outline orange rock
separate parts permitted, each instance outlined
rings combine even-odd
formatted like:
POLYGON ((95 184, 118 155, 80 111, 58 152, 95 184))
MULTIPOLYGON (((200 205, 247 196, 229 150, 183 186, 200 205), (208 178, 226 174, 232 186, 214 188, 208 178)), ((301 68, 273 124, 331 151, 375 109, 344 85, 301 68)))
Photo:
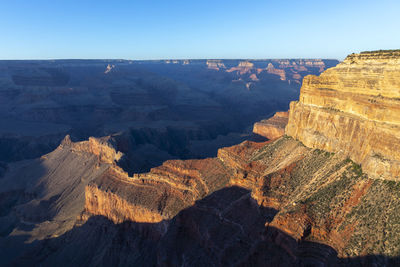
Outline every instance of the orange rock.
POLYGON ((285 131, 285 128, 288 122, 288 117, 289 113, 287 112, 277 112, 274 116, 266 120, 263 120, 254 124, 253 131, 253 132, 257 134, 265 137, 271 140, 276 139, 284 135, 285 131))
POLYGON ((363 170, 373 177, 381 177, 387 179, 400 179, 400 119, 400 51, 379 51, 349 55, 342 63, 324 72, 319 77, 311 75, 304 78, 299 101, 290 103, 290 111, 289 122, 286 128, 286 134, 299 140, 309 147, 321 149, 332 152, 343 152, 353 160, 362 165, 363 170))

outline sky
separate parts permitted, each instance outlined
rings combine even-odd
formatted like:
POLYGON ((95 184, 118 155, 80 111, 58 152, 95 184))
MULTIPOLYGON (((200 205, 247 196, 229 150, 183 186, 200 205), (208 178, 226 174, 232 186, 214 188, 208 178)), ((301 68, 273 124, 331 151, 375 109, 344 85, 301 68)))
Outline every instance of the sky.
POLYGON ((212 58, 246 58, 251 59, 274 58, 333 58, 342 59, 348 54, 367 50, 390 49, 400 49, 400 0, 363 1, 355 0, 273 0, 228 0, 159 0, 127 1, 121 0, 0 0, 0 59, 187 59, 212 58))

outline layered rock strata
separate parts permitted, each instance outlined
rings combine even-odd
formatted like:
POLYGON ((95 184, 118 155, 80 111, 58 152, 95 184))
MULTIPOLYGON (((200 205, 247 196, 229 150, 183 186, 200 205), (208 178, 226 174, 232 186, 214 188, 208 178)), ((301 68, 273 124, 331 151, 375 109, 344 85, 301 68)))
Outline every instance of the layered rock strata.
POLYGON ((288 118, 289 114, 288 112, 276 112, 274 116, 266 120, 263 120, 254 124, 253 129, 253 133, 263 136, 269 139, 276 139, 284 135, 285 131, 285 128, 288 122, 288 118))
POLYGON ((332 152, 343 152, 353 160, 362 165, 364 171, 373 177, 398 180, 400 176, 400 119, 400 59, 400 51, 377 51, 349 55, 342 63, 324 72, 319 76, 310 75, 304 78, 299 101, 291 103, 290 108, 289 122, 286 128, 286 133, 302 142, 309 147, 322 149, 332 152))
MULTIPOLYGON (((395 189, 400 185, 396 182, 390 183, 383 180, 374 180, 363 173, 360 166, 348 159, 346 154, 341 152, 335 154, 316 149, 310 149, 292 138, 285 136, 273 141, 258 143, 247 141, 239 145, 220 149, 217 158, 203 160, 169 161, 162 166, 152 169, 150 173, 128 177, 123 171, 115 174, 116 168, 112 167, 98 178, 93 180, 86 188, 85 211, 83 215, 84 221, 94 215, 102 215, 115 223, 130 222, 163 225, 154 235, 159 236, 159 245, 165 249, 170 242, 177 241, 190 244, 188 248, 182 247, 178 253, 171 251, 159 258, 160 262, 171 261, 176 265, 182 264, 181 255, 187 253, 189 247, 197 252, 189 257, 190 261, 197 262, 195 255, 206 253, 206 258, 200 259, 208 264, 220 264, 225 254, 214 254, 213 244, 218 242, 218 235, 214 236, 215 228, 222 232, 234 226, 241 233, 241 225, 245 227, 246 210, 238 207, 231 214, 242 215, 232 221, 218 211, 218 207, 227 201, 222 191, 234 187, 248 190, 251 201, 262 210, 269 210, 264 215, 265 229, 256 228, 258 233, 244 232, 245 236, 251 233, 252 239, 246 241, 246 250, 239 250, 241 257, 229 260, 233 264, 251 265, 265 261, 273 264, 280 257, 286 257, 285 265, 351 263, 360 264, 367 255, 374 255, 367 262, 381 264, 385 257, 396 256, 400 251, 396 238, 400 233, 396 224, 397 216, 393 212, 400 206, 395 189), (210 218, 207 216, 217 216, 222 224, 218 226, 214 222, 204 223, 200 218, 210 218), (214 196, 206 207, 199 204, 210 195, 214 196), (387 207, 383 213, 380 208, 387 207), (380 215, 387 219, 380 220, 380 215)), ((224 247, 236 247, 244 241, 224 239, 224 247)), ((257 213, 252 215, 259 219, 257 213)))
POLYGON ((118 161, 122 158, 123 154, 114 148, 114 140, 109 136, 104 137, 102 138, 98 138, 90 137, 88 141, 76 142, 77 143, 72 142, 68 134, 61 143, 60 146, 62 148, 68 148, 75 153, 86 153, 97 156, 99 160, 104 163, 112 164, 118 161))
MULTIPOLYGON (((72 264, 102 265, 179 266, 188 265, 209 266, 334 266, 342 264, 353 265, 399 265, 400 246, 399 237, 400 182, 396 181, 397 169, 398 126, 396 101, 399 88, 395 78, 398 74, 399 52, 380 51, 351 55, 341 64, 318 77, 312 76, 305 79, 299 102, 292 103, 285 135, 277 139, 259 143, 247 141, 235 146, 220 149, 216 158, 197 160, 170 160, 146 173, 129 175, 117 165, 123 155, 114 148, 113 139, 109 137, 74 143, 67 137, 58 149, 42 158, 45 175, 36 188, 49 190, 57 185, 60 195, 40 199, 41 210, 51 207, 54 214, 72 214, 77 220, 74 228, 66 232, 71 223, 46 240, 32 244, 32 250, 13 261, 17 266, 26 263, 53 267, 61 258, 72 264), (74 183, 79 184, 79 202, 73 212, 61 204, 67 201, 74 183), (63 165, 73 169, 67 179, 68 185, 61 188, 63 165)), ((22 177, 28 168, 24 167, 14 176, 6 173, 2 183, 2 189, 15 177, 22 177)), ((12 234, 27 228, 25 215, 14 229, 12 234)), ((8 201, 0 203, 12 212, 9 204, 13 201, 8 193, 0 196, 8 201)), ((5 255, 10 242, 0 243, 0 256, 5 255)), ((14 208, 21 211, 20 203, 14 208)))
MULTIPOLYGON (((46 176, 39 186, 59 186, 59 190, 66 192, 50 200, 41 201, 42 205, 55 202, 54 214, 70 213, 69 225, 42 242, 35 242, 30 245, 31 251, 26 252, 14 262, 18 265, 33 262, 37 265, 50 266, 62 259, 89 265, 134 264, 149 266, 168 264, 174 266, 182 265, 186 263, 208 265, 274 266, 281 264, 288 266, 348 263, 358 265, 364 261, 379 265, 393 263, 390 259, 400 253, 398 220, 397 211, 400 207, 399 182, 372 179, 362 172, 361 167, 348 159, 345 153, 331 153, 309 148, 290 137, 285 136, 276 140, 259 143, 247 141, 235 146, 220 149, 216 158, 200 160, 170 160, 146 173, 130 176, 114 163, 104 163, 98 155, 92 153, 88 141, 77 143, 70 142, 67 138, 57 150, 45 156, 42 160, 48 162, 46 176), (51 163, 54 156, 59 154, 75 161, 67 166, 72 170, 65 190, 59 185, 63 178, 58 171, 64 164, 51 163), (69 200, 70 186, 77 183, 81 189, 86 184, 84 197, 74 204, 74 210, 59 204, 69 200), (72 216, 83 210, 72 229, 72 216), (80 174, 77 170, 89 170, 92 175, 80 174), (82 252, 71 247, 86 247, 82 252), (82 159, 91 159, 88 163, 82 159)), ((4 251, 9 251, 9 242, 0 247, 4 251)), ((95 143, 104 144, 102 140, 94 139, 95 143)), ((12 179, 6 174, 5 181, 12 179)), ((15 229, 12 236, 21 230, 15 229)), ((25 215, 23 224, 27 223, 25 215)), ((108 140, 106 146, 111 146, 108 140)))
POLYGON ((151 169, 150 173, 140 174, 134 174, 132 178, 123 170, 115 165, 110 168, 86 187, 86 198, 85 211, 87 214, 82 217, 87 218, 91 215, 100 215, 105 216, 116 223, 127 221, 152 223, 170 219, 176 215, 180 210, 193 205, 198 200, 223 187, 228 183, 231 173, 224 167, 222 161, 216 158, 211 159, 179 161, 167 161, 161 166, 151 169))

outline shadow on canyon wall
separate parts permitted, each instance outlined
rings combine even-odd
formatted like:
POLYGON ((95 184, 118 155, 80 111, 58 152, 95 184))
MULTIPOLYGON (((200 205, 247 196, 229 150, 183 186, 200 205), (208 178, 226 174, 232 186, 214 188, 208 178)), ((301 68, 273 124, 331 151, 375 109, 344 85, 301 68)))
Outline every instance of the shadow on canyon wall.
POLYGON ((318 74, 325 68, 336 65, 338 61, 326 60, 317 60, 315 66, 312 59, 308 64, 303 60, 268 60, 256 61, 243 68, 237 68, 242 60, 227 60, 223 69, 210 69, 208 60, 197 60, 184 62, 152 61, 134 62, 130 61, 86 60, 59 60, 55 61, 0 61, 0 162, 10 162, 36 158, 55 149, 67 134, 75 141, 85 140, 92 136, 99 137, 120 133, 135 135, 138 139, 132 137, 140 154, 150 156, 131 167, 138 172, 145 171, 156 161, 178 158, 182 159, 212 156, 212 149, 218 144, 229 146, 241 141, 241 134, 247 134, 254 122, 268 117, 277 111, 287 110, 290 101, 298 99, 301 78, 308 74, 318 74), (270 70, 279 69, 278 74, 270 70))
POLYGON ((169 128, 163 133, 148 129, 141 129, 137 131, 131 131, 115 138, 116 142, 116 149, 124 153, 122 159, 117 162, 117 165, 123 169, 131 176, 136 173, 147 173, 152 168, 162 165, 166 160, 177 159, 187 160, 190 159, 202 159, 216 157, 219 149, 241 143, 247 140, 255 142, 264 142, 268 140, 264 137, 253 133, 249 134, 228 134, 224 136, 207 137, 196 136, 197 133, 189 133, 175 129, 169 128))
POLYGON ((147 223, 125 222, 116 224, 102 216, 92 216, 83 225, 77 226, 60 236, 26 244, 24 236, 8 236, 7 247, 2 249, 1 265, 36 266, 178 266, 332 266, 370 266, 399 265, 399 257, 393 258, 377 255, 344 259, 338 257, 336 252, 331 246, 309 241, 297 241, 278 229, 264 226, 273 219, 277 211, 273 209, 258 206, 248 190, 238 187, 228 187, 215 192, 201 200, 197 201, 193 206, 179 212, 174 218, 157 223, 147 223))

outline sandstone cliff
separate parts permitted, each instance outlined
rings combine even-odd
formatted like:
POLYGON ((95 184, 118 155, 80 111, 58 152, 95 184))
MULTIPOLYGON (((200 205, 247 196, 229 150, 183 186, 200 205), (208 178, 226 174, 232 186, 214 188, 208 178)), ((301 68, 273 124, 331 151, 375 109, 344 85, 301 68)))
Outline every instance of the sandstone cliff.
POLYGON ((285 131, 285 128, 288 122, 288 117, 289 113, 287 112, 277 112, 274 116, 266 120, 263 120, 254 124, 253 131, 253 133, 263 136, 269 139, 276 139, 284 135, 285 131))
MULTIPOLYGON (((40 203, 56 207, 55 214, 70 214, 68 224, 43 241, 31 243, 28 251, 16 259, 15 264, 27 263, 48 266, 54 265, 62 259, 76 264, 95 265, 118 265, 135 264, 150 266, 166 264, 176 266, 189 262, 193 264, 210 265, 274 266, 281 264, 286 266, 349 263, 357 265, 365 261, 372 264, 394 264, 389 258, 400 254, 398 218, 396 211, 400 208, 399 182, 372 179, 362 172, 360 166, 349 160, 344 152, 331 153, 309 148, 287 135, 276 140, 258 143, 247 141, 235 146, 220 149, 216 158, 200 160, 170 160, 146 173, 130 176, 115 164, 104 163, 93 146, 103 141, 97 140, 73 143, 67 138, 59 148, 42 159, 48 161, 45 181, 50 186, 59 186, 62 176, 58 175, 66 163, 56 164, 60 156, 74 159, 73 164, 65 165, 72 170, 65 193, 40 203), (62 203, 67 202, 71 186, 76 183, 80 179, 79 189, 86 184, 84 198, 79 197, 72 214, 62 203), (82 212, 71 231, 71 215, 77 215, 82 212), (90 178, 86 173, 80 174, 84 170, 90 171, 90 178), (86 249, 78 250, 73 248, 81 247, 86 249)), ((0 248, 7 253, 10 245, 6 241, 0 248)), ((25 216, 19 227, 29 222, 25 216)), ((14 230, 13 235, 21 234, 21 230, 14 230)), ((13 178, 6 175, 4 182, 13 178)))
POLYGON ((127 220, 135 222, 157 222, 173 218, 178 212, 187 207, 194 205, 195 201, 200 199, 217 190, 223 187, 228 183, 230 172, 225 168, 220 160, 216 158, 211 159, 179 161, 167 161, 161 166, 152 169, 149 173, 141 174, 134 174, 132 178, 124 171, 120 168, 116 166, 110 168, 90 184, 86 189, 85 217, 87 218, 91 215, 101 215, 105 216, 116 223, 120 223, 127 220))
POLYGON ((400 175, 400 122, 400 78, 400 51, 379 51, 349 55, 342 63, 324 72, 319 76, 306 76, 303 81, 299 102, 291 102, 290 109, 289 122, 285 132, 302 142, 309 147, 322 149, 332 152, 342 152, 361 165, 368 174, 376 178, 381 177, 387 179, 399 179, 400 175))
MULTIPOLYGON (((258 143, 247 141, 236 146, 220 149, 217 158, 203 160, 169 161, 145 174, 130 177, 116 167, 111 167, 86 187, 85 210, 80 225, 88 223, 96 215, 101 215, 116 223, 130 222, 153 225, 152 230, 141 228, 139 236, 156 236, 159 252, 156 263, 169 262, 173 265, 182 265, 181 255, 192 249, 196 252, 187 258, 191 261, 219 265, 226 261, 233 264, 273 266, 280 257, 285 257, 284 265, 352 263, 360 264, 364 259, 355 260, 351 258, 373 255, 367 262, 377 264, 388 263, 385 257, 395 257, 400 251, 397 240, 400 230, 397 226, 398 217, 394 212, 400 205, 397 189, 400 183, 372 179, 362 172, 361 167, 347 158, 345 153, 331 153, 309 148, 289 137, 285 136, 273 141, 258 143), (220 242, 221 234, 233 227, 232 231, 239 233, 238 239, 224 238, 220 242), (232 200, 227 196, 238 190, 233 188, 246 189, 237 200, 232 200), (170 244, 178 241, 188 244, 177 251, 171 251, 170 244), (255 212, 250 217, 259 223, 249 228, 249 205, 255 208, 255 212), (234 257, 226 249, 235 247, 240 256, 234 257), (224 203, 234 206, 219 210, 224 203), (261 228, 259 220, 265 223, 261 228), (225 190, 231 193, 221 193, 225 190), (381 220, 381 215, 387 219, 381 220), (199 260, 197 255, 203 255, 199 260), (220 249, 225 253, 219 254, 220 249)), ((150 253, 147 249, 135 247, 145 253, 150 253)))
MULTIPOLYGON (((227 259, 207 245, 217 241, 218 237, 211 235, 216 224, 205 226, 199 221, 193 221, 199 211, 209 215, 216 212, 222 222, 234 225, 246 232, 244 223, 238 219, 232 220, 210 206, 198 206, 197 201, 210 195, 217 194, 221 189, 234 186, 248 190, 253 201, 262 209, 269 210, 264 229, 253 239, 246 239, 247 251, 240 250, 241 258, 230 259, 230 264, 261 264, 267 255, 272 263, 276 257, 286 257, 284 265, 354 263, 394 264, 400 252, 397 237, 400 233, 395 212, 400 203, 397 190, 400 182, 373 179, 379 177, 396 180, 398 168, 397 164, 398 128, 396 101, 396 92, 390 92, 389 88, 399 88, 392 72, 398 71, 397 60, 398 52, 376 52, 350 56, 342 63, 318 76, 310 76, 305 79, 299 101, 291 104, 286 134, 295 137, 284 136, 272 141, 257 143, 248 141, 236 146, 220 149, 217 158, 185 161, 169 161, 145 174, 137 174, 130 177, 114 165, 86 187, 85 211, 82 216, 83 222, 95 215, 101 215, 116 223, 131 221, 138 223, 162 223, 164 228, 159 234, 161 244, 179 239, 183 242, 190 242, 200 254, 205 253, 209 264, 219 265, 227 259), (270 255, 270 251, 275 251, 278 255, 270 255), (378 90, 377 83, 383 88, 378 90)), ((282 136, 286 113, 280 113, 263 123, 268 125, 265 135, 277 137, 282 136)), ((183 264, 181 256, 188 248, 181 248, 181 252, 163 254, 157 258, 179 265, 183 264)), ((236 241, 229 240, 228 248, 237 246, 236 241)), ((263 133, 258 124, 254 130, 263 133)), ((214 203, 221 202, 225 201, 222 196, 214 203)), ((245 211, 237 209, 245 215, 245 211)))
MULTIPOLYGON (((21 229, 30 229, 25 224, 36 222, 13 212, 41 205, 42 212, 47 206, 55 214, 69 214, 69 228, 72 216, 76 219, 74 227, 69 232, 65 226, 50 238, 27 245, 30 250, 17 257, 14 263, 53 266, 62 260, 73 265, 206 266, 284 266, 389 265, 398 266, 400 253, 400 215, 400 181, 396 180, 398 169, 398 113, 396 104, 399 85, 397 81, 399 52, 380 51, 351 55, 342 63, 318 76, 309 76, 304 81, 299 102, 292 102, 285 136, 265 142, 246 141, 234 146, 219 149, 217 157, 199 160, 169 160, 145 173, 130 175, 118 165, 124 155, 116 150, 112 137, 92 138, 87 141, 73 143, 67 136, 57 150, 43 157, 45 174, 36 187, 48 189, 56 186, 60 195, 42 197, 31 194, 28 207, 22 200, 15 201, 9 191, 0 194, 0 198, 8 200, 0 203, 18 222, 11 235, 21 233, 21 229), (74 184, 78 184, 79 196, 73 211, 61 204, 67 201, 74 184), (60 173, 66 168, 71 169, 63 187, 60 173)), ((270 120, 265 135, 281 135, 287 114, 279 113, 270 120)), ((21 176, 23 185, 27 166, 15 166, 0 182, 3 189, 9 181, 21 176)), ((8 238, 0 246, 0 253, 7 253, 10 242, 8 238)), ((293 65, 290 61, 282 61, 281 65, 293 65)), ((6 221, 9 217, 3 216, 1 220, 6 221)))
POLYGON ((68 134, 61 143, 60 147, 65 148, 63 147, 69 148, 76 153, 88 153, 97 156, 99 161, 105 163, 112 164, 118 161, 122 158, 123 154, 115 149, 113 142, 110 136, 99 138, 90 137, 88 141, 76 142, 77 143, 72 142, 68 134))

